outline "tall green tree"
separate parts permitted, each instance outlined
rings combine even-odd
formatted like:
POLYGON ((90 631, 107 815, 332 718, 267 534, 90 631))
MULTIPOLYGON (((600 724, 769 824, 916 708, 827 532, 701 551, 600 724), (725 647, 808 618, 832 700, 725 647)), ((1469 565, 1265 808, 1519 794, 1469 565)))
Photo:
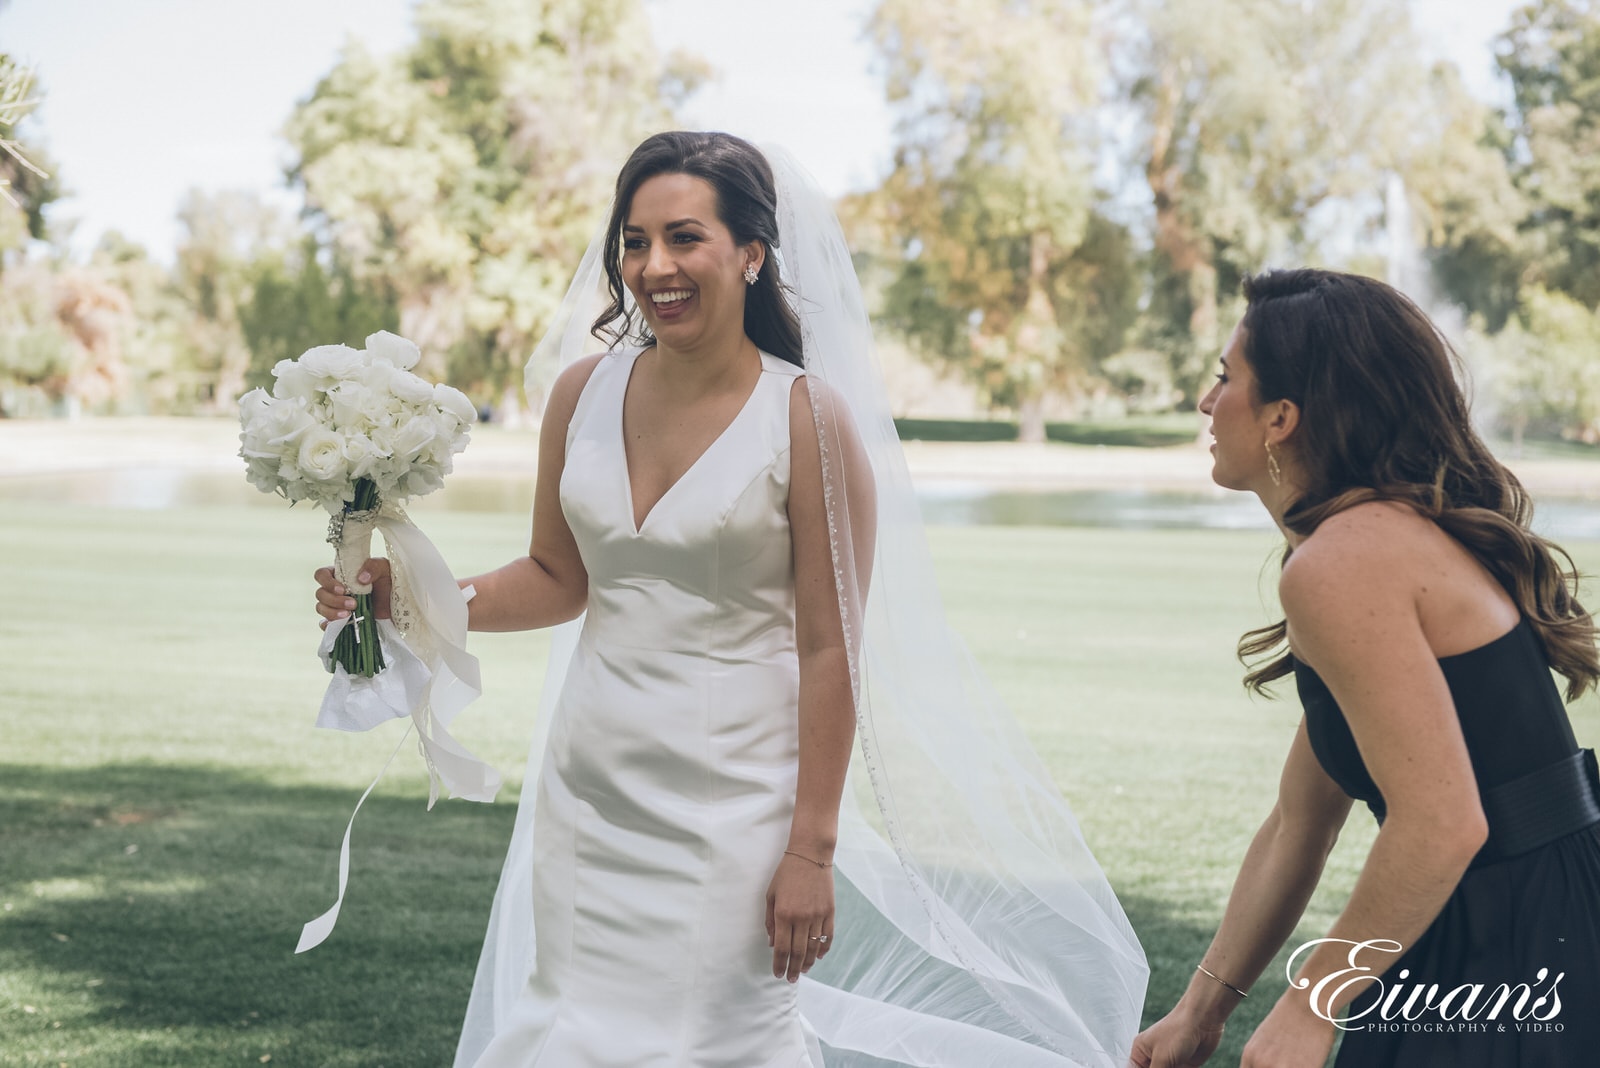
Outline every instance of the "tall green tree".
POLYGON ((1132 0, 1125 36, 1123 83, 1140 119, 1139 164, 1150 192, 1154 257, 1150 316, 1191 390, 1197 387, 1232 318, 1240 277, 1275 261, 1316 259, 1329 231, 1378 226, 1386 177, 1398 168, 1416 118, 1412 104, 1425 73, 1404 5, 1378 0, 1132 0))
POLYGON ((353 45, 291 118, 286 132, 299 157, 292 173, 343 262, 361 283, 395 294, 401 332, 421 345, 435 374, 451 370, 458 383, 480 395, 516 398, 521 364, 557 309, 565 286, 606 205, 617 168, 640 138, 667 125, 674 94, 688 91, 686 68, 657 56, 639 0, 426 0, 416 8, 418 40, 407 52, 378 58, 353 45))
POLYGON ((191 380, 191 388, 184 390, 186 404, 221 411, 231 411, 235 399, 244 392, 252 356, 242 328, 241 312, 252 297, 256 260, 277 253, 294 239, 293 229, 282 213, 253 193, 232 191, 212 193, 195 190, 186 195, 177 214, 182 233, 177 247, 171 285, 188 314, 181 335, 173 340, 180 348, 179 372, 191 380))
POLYGON ((1118 349, 1135 300, 1129 234, 1099 210, 1093 179, 1097 148, 1095 112, 1102 69, 1096 58, 1097 14, 1090 0, 956 0, 931 7, 913 0, 880 0, 870 30, 887 65, 889 97, 899 111, 893 170, 874 197, 897 258, 894 280, 885 289, 885 318, 925 352, 955 361, 971 375, 991 402, 1016 408, 1025 440, 1043 440, 1043 402, 1049 393, 1070 393, 1084 385, 1099 359, 1118 349))
POLYGON ((1469 95, 1455 66, 1440 64, 1429 73, 1410 146, 1398 163, 1417 206, 1433 282, 1442 296, 1459 306, 1492 333, 1500 330, 1517 309, 1523 276, 1529 264, 1530 249, 1521 227, 1528 211, 1526 198, 1517 187, 1511 167, 1510 136, 1501 115, 1469 95))
POLYGON ((1528 261, 1530 281, 1568 295, 1591 310, 1600 305, 1600 3, 1595 0, 1537 0, 1513 12, 1511 26, 1499 41, 1498 62, 1512 85, 1514 105, 1506 118, 1511 137, 1506 150, 1528 209, 1522 227, 1530 242, 1528 261))
POLYGON ((251 357, 245 385, 271 387, 271 369, 279 360, 292 359, 316 345, 341 343, 360 348, 366 337, 381 330, 400 330, 398 308, 391 294, 358 277, 334 250, 319 248, 314 238, 307 237, 298 248, 271 251, 256 258, 249 267, 250 295, 239 311, 240 326, 251 357))

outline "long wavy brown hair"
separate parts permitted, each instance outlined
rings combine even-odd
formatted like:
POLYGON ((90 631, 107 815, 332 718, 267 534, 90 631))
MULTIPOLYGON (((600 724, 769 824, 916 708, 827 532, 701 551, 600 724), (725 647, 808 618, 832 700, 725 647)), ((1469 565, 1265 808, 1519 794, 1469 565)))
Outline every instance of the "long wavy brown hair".
MULTIPOLYGON (((1543 644, 1552 668, 1566 679, 1566 698, 1574 699, 1600 680, 1594 621, 1576 598, 1577 572, 1567 552, 1528 529, 1533 503, 1518 479, 1494 457, 1472 427, 1466 399, 1457 381, 1458 357, 1430 319, 1402 293, 1375 279, 1330 271, 1301 269, 1264 272, 1244 281, 1243 354, 1255 376, 1258 405, 1288 398, 1301 408, 1300 422, 1290 441, 1304 482, 1282 521, 1295 534, 1308 537, 1326 518, 1362 502, 1384 500, 1409 504, 1462 544, 1508 592, 1543 644)), ((1237 650, 1247 669, 1244 684, 1257 692, 1294 669, 1284 620, 1243 634, 1237 650)))

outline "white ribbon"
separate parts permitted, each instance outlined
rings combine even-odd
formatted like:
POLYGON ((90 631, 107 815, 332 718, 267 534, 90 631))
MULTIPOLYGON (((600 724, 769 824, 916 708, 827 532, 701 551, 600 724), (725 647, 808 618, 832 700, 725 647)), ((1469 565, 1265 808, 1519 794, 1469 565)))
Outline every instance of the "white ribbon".
MULTIPOLYGON (((429 773, 429 810, 437 801, 441 784, 454 797, 483 802, 492 802, 502 782, 499 774, 456 741, 446 728, 456 715, 482 693, 478 660, 466 651, 467 599, 435 547, 398 506, 385 503, 370 524, 348 524, 345 541, 338 546, 341 570, 351 570, 351 541, 361 548, 362 560, 352 565, 357 571, 369 553, 372 528, 384 534, 393 575, 392 606, 405 631, 389 620, 378 620, 377 629, 386 667, 371 678, 351 675, 331 657, 338 634, 353 621, 348 618, 329 623, 317 652, 333 676, 323 698, 316 727, 363 732, 392 719, 409 718, 429 773)), ((348 878, 350 833, 356 816, 353 811, 341 848, 338 898, 330 910, 304 926, 296 954, 314 948, 331 934, 341 907, 348 878)), ((393 760, 393 753, 356 805, 356 813, 393 760)))
POLYGON ((409 734, 409 727, 378 775, 362 794, 353 811, 344 834, 341 846, 339 860, 338 894, 334 905, 323 914, 304 925, 295 953, 302 953, 320 944, 331 934, 341 909, 348 881, 350 856, 350 839, 355 819, 362 805, 400 750, 409 734))

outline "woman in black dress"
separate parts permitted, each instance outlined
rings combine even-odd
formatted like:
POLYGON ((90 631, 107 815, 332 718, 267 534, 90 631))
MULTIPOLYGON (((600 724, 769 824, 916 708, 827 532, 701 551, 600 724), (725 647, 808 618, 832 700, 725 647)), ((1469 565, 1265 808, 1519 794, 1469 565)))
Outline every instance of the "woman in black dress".
POLYGON ((1571 563, 1562 550, 1530 532, 1528 495, 1473 432, 1447 344, 1424 314, 1394 289, 1367 278, 1314 270, 1269 272, 1246 281, 1247 311, 1224 352, 1222 373, 1199 407, 1212 421, 1215 482, 1258 494, 1288 539, 1279 590, 1285 621, 1244 635, 1239 648, 1253 689, 1294 674, 1305 713, 1283 770, 1278 801, 1246 853, 1220 928, 1176 1007, 1135 1041, 1131 1063, 1146 1068, 1200 1065, 1215 1050, 1228 1015, 1294 930, 1354 799, 1367 803, 1381 826, 1350 899, 1325 940, 1294 953, 1293 981, 1245 1046, 1244 1068, 1320 1068, 1342 1033, 1338 1068, 1589 1068, 1600 1051, 1600 783, 1592 751, 1579 750, 1551 671, 1563 677, 1569 701, 1600 679, 1593 620, 1576 599, 1571 563))

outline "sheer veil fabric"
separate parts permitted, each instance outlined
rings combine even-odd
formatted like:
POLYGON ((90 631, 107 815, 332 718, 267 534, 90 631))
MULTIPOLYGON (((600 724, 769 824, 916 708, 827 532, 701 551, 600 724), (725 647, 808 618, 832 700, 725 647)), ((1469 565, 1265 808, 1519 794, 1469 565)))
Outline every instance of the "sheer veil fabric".
MULTIPOLYGON (((836 866, 838 909, 834 949, 801 980, 798 1003, 831 1068, 1121 1068, 1139 1023, 1149 969, 1136 936, 1051 778, 956 636, 947 628, 916 502, 873 349, 869 321, 847 246, 828 199, 786 151, 765 147, 778 185, 779 248, 772 250, 801 322, 844 628, 851 650, 859 737, 841 810, 836 866), (876 520, 876 541, 862 534, 876 520)), ((561 627, 554 639, 513 837, 495 899, 455 1064, 470 1068, 505 1018, 532 970, 531 849, 536 787, 550 716, 579 632, 578 621, 561 627)), ((542 391, 563 366, 598 347, 588 328, 607 302, 601 259, 602 233, 590 245, 554 325, 528 364, 529 395, 542 391)))

